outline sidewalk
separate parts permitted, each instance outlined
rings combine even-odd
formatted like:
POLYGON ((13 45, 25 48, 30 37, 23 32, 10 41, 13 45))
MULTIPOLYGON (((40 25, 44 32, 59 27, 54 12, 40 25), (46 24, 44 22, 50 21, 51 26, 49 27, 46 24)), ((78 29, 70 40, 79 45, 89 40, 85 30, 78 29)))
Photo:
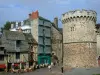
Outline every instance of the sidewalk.
POLYGON ((52 69, 51 73, 52 71, 52 75, 63 75, 65 74, 61 73, 61 67, 59 66, 53 66, 52 69))
POLYGON ((65 75, 92 75, 95 74, 93 75, 100 74, 100 68, 92 68, 88 69, 82 68, 76 68, 68 72, 67 70, 64 74, 65 75))

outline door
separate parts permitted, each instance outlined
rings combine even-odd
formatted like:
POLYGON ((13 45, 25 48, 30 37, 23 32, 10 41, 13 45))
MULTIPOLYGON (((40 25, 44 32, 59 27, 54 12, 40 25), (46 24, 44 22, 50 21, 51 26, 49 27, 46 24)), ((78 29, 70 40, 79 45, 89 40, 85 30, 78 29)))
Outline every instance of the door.
POLYGON ((8 63, 7 67, 8 73, 10 71, 11 67, 12 64, 10 63, 8 63))

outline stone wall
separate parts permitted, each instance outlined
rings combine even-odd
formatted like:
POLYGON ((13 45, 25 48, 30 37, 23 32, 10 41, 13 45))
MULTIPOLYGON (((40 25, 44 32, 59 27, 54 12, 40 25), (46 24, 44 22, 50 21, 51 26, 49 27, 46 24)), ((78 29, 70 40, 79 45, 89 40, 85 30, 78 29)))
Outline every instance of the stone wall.
POLYGON ((52 28, 52 52, 57 56, 60 61, 61 64, 62 58, 62 35, 53 25, 52 28))
POLYGON ((83 67, 88 68, 93 67, 97 67, 97 62, 96 55, 97 57, 96 50, 96 43, 71 43, 69 44, 64 44, 64 51, 65 49, 64 54, 64 60, 63 58, 64 62, 64 66, 65 68, 68 67, 73 67, 71 68, 79 67, 83 67))
POLYGON ((97 67, 97 59, 96 61, 97 55, 97 39, 96 34, 95 30, 96 31, 95 27, 96 23, 96 12, 88 10, 75 10, 77 11, 72 11, 64 14, 62 15, 63 31, 63 35, 64 51, 64 60, 63 58, 64 64, 63 62, 64 67, 84 67, 88 68, 93 67, 97 67))
POLYGON ((98 33, 97 36, 97 52, 99 58, 100 55, 100 33, 98 33))
POLYGON ((75 42, 89 41, 93 41, 96 42, 96 38, 95 27, 95 22, 91 20, 88 19, 88 20, 85 18, 80 17, 79 19, 69 22, 68 22, 64 24, 63 25, 63 36, 64 40, 63 38, 64 42, 64 43, 75 42))
POLYGON ((38 42, 38 19, 35 19, 31 21, 31 33, 35 40, 38 42))
POLYGON ((34 61, 37 61, 38 49, 37 45, 33 46, 33 53, 34 51, 33 56, 34 61))
POLYGON ((7 53, 9 54, 8 61, 9 62, 11 63, 16 62, 22 62, 20 61, 24 62, 27 62, 28 60, 28 53, 20 53, 20 59, 17 60, 16 57, 16 53, 7 53))

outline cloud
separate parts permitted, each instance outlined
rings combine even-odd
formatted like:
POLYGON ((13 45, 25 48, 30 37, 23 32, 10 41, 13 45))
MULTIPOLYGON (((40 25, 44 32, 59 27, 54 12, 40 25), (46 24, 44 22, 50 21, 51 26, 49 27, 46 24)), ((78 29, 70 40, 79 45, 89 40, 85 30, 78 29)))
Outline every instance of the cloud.
POLYGON ((54 3, 62 5, 69 4, 70 2, 70 0, 51 0, 47 2, 50 3, 54 3))
POLYGON ((82 9, 88 9, 95 10, 97 12, 98 16, 98 23, 100 20, 100 10, 98 8, 100 5, 100 0, 0 0, 0 25, 6 22, 6 20, 19 20, 26 19, 29 13, 33 12, 31 11, 39 10, 39 14, 42 16, 51 20, 52 19, 56 16, 60 16, 58 17, 62 16, 60 15, 66 12, 71 10, 82 9))
POLYGON ((0 20, 0 24, 1 26, 4 25, 5 22, 8 21, 18 21, 23 20, 27 18, 29 13, 31 12, 31 9, 28 7, 15 4, 17 5, 15 5, 11 4, 13 5, 0 5, 0 18, 1 16, 0 20))

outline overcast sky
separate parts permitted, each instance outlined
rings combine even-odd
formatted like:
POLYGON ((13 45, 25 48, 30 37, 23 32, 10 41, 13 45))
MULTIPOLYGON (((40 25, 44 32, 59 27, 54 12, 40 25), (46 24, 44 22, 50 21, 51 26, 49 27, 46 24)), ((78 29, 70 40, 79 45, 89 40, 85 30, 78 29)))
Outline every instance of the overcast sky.
MULTIPOLYGON (((34 11, 38 10, 40 15, 41 16, 46 18, 52 21, 53 21, 53 18, 57 16, 58 16, 59 20, 61 18, 62 14, 71 10, 81 9, 94 10, 96 11, 98 15, 97 16, 97 23, 100 23, 100 7, 99 9, 100 4, 100 0, 0 0, 0 27, 4 25, 3 24, 7 21, 21 21, 28 18, 28 14, 32 12, 33 11, 34 11)), ((62 27, 61 23, 59 23, 59 27, 62 27)))

